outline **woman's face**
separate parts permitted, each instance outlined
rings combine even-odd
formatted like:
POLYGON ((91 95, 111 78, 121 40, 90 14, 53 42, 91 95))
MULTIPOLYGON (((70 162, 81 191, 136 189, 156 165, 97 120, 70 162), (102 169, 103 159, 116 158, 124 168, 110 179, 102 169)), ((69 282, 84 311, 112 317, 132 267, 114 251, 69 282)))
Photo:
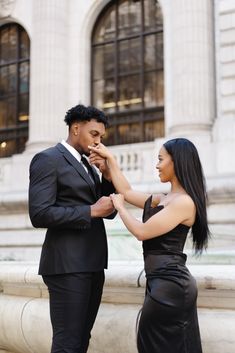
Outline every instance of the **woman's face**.
POLYGON ((174 168, 174 164, 170 155, 163 146, 162 146, 159 152, 158 158, 158 162, 156 166, 156 168, 158 169, 160 181, 163 182, 163 183, 171 181, 175 175, 174 168))

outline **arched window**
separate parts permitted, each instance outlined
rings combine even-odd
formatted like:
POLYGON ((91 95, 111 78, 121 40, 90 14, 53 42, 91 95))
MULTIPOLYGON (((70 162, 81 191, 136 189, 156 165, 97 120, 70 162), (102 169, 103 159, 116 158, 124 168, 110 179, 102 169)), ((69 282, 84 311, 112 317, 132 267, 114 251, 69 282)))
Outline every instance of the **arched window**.
POLYGON ((109 117, 110 125, 105 142, 110 145, 151 141, 158 137, 164 136, 164 98, 163 43, 163 18, 159 3, 155 0, 116 0, 109 3, 97 20, 92 35, 92 87, 91 96, 93 105, 105 111, 109 117))
POLYGON ((19 24, 6 24, 0 28, 0 157, 8 157, 16 153, 20 153, 24 150, 28 135, 29 105, 29 67, 30 47, 29 38, 25 30, 19 24))

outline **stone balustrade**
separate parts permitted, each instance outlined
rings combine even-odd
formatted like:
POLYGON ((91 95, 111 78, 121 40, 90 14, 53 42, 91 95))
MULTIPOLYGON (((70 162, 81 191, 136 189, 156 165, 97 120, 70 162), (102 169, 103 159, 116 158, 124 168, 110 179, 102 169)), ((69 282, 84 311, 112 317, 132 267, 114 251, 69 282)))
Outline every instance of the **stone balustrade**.
MULTIPOLYGON (((48 295, 47 290, 41 279, 37 274, 37 264, 33 262, 1 262, 0 275, 0 353, 46 353, 50 352, 51 334, 52 334, 49 317, 48 295)), ((114 353, 136 353, 135 334, 136 318, 144 298, 145 277, 143 271, 143 263, 138 261, 112 261, 106 275, 106 282, 101 305, 93 331, 89 353, 114 353)), ((235 265, 197 265, 193 264, 188 266, 197 280, 199 290, 198 303, 198 309, 203 348, 203 353, 233 353, 235 349, 235 337, 234 333, 235 321, 235 265)))

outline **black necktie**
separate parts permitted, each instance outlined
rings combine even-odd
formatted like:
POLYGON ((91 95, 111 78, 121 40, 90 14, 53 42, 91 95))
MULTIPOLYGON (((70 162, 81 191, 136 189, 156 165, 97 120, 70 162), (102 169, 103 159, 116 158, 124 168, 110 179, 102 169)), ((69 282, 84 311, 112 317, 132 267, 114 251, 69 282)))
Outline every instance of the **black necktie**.
POLYGON ((83 156, 82 155, 81 161, 83 165, 87 168, 87 172, 89 177, 93 184, 95 184, 95 180, 92 168, 85 157, 83 156))

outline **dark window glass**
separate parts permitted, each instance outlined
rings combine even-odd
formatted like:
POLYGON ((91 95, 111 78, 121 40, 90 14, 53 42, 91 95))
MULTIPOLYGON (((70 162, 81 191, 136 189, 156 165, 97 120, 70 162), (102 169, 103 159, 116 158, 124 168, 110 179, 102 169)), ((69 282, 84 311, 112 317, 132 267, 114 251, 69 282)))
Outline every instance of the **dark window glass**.
POLYGON ((134 38, 132 39, 120 41, 118 49, 119 53, 119 74, 123 74, 133 72, 138 72, 139 74, 141 67, 141 44, 139 40, 139 38, 134 38))
POLYGON ((20 32, 20 57, 21 59, 26 58, 28 60, 30 52, 29 54, 30 47, 29 42, 29 38, 26 32, 24 30, 20 32))
POLYGON ((163 73, 164 72, 160 71, 155 74, 149 73, 145 73, 145 83, 146 81, 145 88, 145 92, 144 96, 145 104, 146 107, 150 107, 159 106, 159 107, 163 106, 164 102, 163 91, 163 73))
POLYGON ((141 30, 141 23, 142 25, 141 16, 141 1, 135 1, 119 0, 121 1, 116 1, 116 2, 118 6, 118 34, 119 38, 126 37, 140 32, 141 30))
POLYGON ((114 40, 115 39, 116 31, 116 15, 115 6, 111 6, 105 12, 102 17, 102 22, 101 20, 98 24, 97 22, 96 30, 94 34, 94 40, 97 44, 97 42, 103 43, 106 42, 110 40, 114 40))
POLYGON ((153 31, 157 30, 162 31, 163 27, 163 20, 161 8, 159 2, 155 0, 144 0, 144 25, 145 31, 153 31))
POLYGON ((17 24, 8 24, 0 27, 0 157, 8 157, 13 154, 20 153, 24 150, 28 135, 29 105, 29 62, 30 48, 29 37, 23 28, 17 24))
POLYGON ((109 3, 99 17, 94 27, 92 38, 92 104, 105 111, 109 117, 110 125, 105 138, 105 143, 112 145, 147 141, 151 141, 158 137, 164 136, 164 81, 163 58, 163 17, 158 1, 154 0, 116 0, 109 3))

